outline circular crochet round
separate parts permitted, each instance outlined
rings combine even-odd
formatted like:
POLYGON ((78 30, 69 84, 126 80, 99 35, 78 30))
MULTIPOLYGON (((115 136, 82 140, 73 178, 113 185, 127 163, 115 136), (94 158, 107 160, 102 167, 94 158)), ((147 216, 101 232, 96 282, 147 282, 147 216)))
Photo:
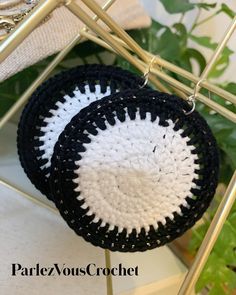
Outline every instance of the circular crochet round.
POLYGON ((105 96, 125 89, 136 88, 143 83, 142 79, 126 71, 116 67, 101 65, 85 65, 61 73, 50 79, 41 85, 34 93, 23 111, 18 128, 18 151, 21 163, 27 175, 33 184, 44 194, 50 199, 52 199, 49 189, 48 182, 48 178, 50 174, 51 157, 53 153, 54 146, 60 134, 64 129, 66 125, 80 110, 88 105, 92 102, 100 99, 105 96))
POLYGON ((112 250, 125 251, 142 251, 160 246, 178 237, 193 225, 202 215, 207 208, 214 194, 217 183, 218 171, 218 154, 215 140, 205 120, 195 111, 187 117, 184 112, 189 111, 191 107, 184 101, 178 97, 150 90, 140 90, 138 91, 126 91, 111 95, 91 104, 72 119, 60 136, 55 148, 52 160, 50 183, 55 202, 61 214, 71 228, 78 234, 95 245, 112 250))

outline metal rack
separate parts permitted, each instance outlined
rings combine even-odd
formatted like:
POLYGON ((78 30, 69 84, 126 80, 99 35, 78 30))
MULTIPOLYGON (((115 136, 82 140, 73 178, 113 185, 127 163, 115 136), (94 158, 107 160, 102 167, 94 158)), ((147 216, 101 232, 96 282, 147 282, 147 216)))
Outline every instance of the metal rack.
MULTIPOLYGON (((236 28, 236 16, 233 20, 216 49, 205 69, 199 77, 169 62, 142 49, 106 12, 116 0, 108 0, 102 8, 93 0, 81 0, 94 14, 93 18, 88 15, 74 0, 41 0, 40 2, 11 33, 0 45, 0 64, 55 8, 61 5, 65 6, 83 22, 86 26, 79 33, 54 59, 31 85, 0 121, 0 129, 27 100, 38 86, 47 78, 52 71, 63 59, 73 47, 83 40, 90 40, 118 54, 124 58, 137 68, 140 72, 145 73, 148 69, 150 73, 149 79, 155 86, 158 89, 165 92, 170 92, 161 81, 167 82, 171 90, 184 99, 186 99, 194 93, 196 99, 203 103, 218 113, 230 120, 236 123, 236 114, 211 99, 200 93, 200 89, 203 88, 218 95, 223 99, 232 103, 236 104, 236 96, 210 83, 207 79, 208 75, 236 28), (195 90, 165 73, 162 69, 166 69, 183 77, 195 84, 195 90), (109 32, 96 22, 101 21, 111 30, 109 32)), ((178 295, 189 295, 193 289, 223 226, 225 221, 236 198, 236 170, 208 230, 192 266, 188 272, 179 291, 178 295)), ((1 183, 19 192, 32 200, 36 200, 12 185, 1 179, 1 183)), ((112 278, 107 276, 107 295, 113 294, 112 283, 112 278)), ((106 265, 110 267, 110 252, 105 250, 106 265)))

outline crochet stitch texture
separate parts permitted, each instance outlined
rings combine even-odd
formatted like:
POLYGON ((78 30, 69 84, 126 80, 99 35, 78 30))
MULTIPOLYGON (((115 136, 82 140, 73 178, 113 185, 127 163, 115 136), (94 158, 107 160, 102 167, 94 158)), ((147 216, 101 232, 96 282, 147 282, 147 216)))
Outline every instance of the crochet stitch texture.
POLYGON ((68 224, 75 232, 94 245, 111 250, 126 252, 143 251, 163 245, 180 236, 196 222, 203 215, 214 195, 218 177, 218 154, 215 140, 205 120, 195 111, 187 117, 183 111, 189 111, 190 107, 186 102, 176 96, 149 90, 128 90, 105 97, 98 101, 92 103, 75 116, 60 135, 55 147, 52 159, 50 180, 51 190, 55 198, 55 202, 61 214, 68 224))
POLYGON ((141 78, 129 72, 117 67, 93 64, 81 66, 61 73, 44 82, 34 93, 25 107, 20 120, 18 128, 18 136, 17 141, 19 157, 23 168, 28 177, 37 188, 50 199, 54 199, 49 190, 48 179, 50 172, 51 159, 55 144, 60 134, 73 117, 82 109, 92 102, 112 93, 131 88, 137 88, 143 83, 141 78))

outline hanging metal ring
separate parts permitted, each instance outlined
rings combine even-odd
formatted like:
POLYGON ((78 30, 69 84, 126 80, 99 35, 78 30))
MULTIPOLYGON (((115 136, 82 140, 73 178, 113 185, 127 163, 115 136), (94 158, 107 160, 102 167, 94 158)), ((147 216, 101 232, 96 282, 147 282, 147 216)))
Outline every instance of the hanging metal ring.
POLYGON ((191 104, 192 107, 190 111, 186 112, 188 111, 183 110, 185 114, 186 115, 190 115, 195 109, 196 105, 195 101, 195 97, 194 94, 190 96, 189 96, 187 100, 188 103, 191 104))
POLYGON ((156 56, 153 56, 153 57, 148 65, 147 69, 146 70, 143 75, 143 77, 144 81, 142 85, 140 85, 140 89, 144 88, 147 84, 149 80, 149 78, 150 72, 152 67, 155 62, 156 58, 156 56))
POLYGON ((200 79, 196 84, 194 88, 193 94, 188 97, 187 100, 187 101, 192 107, 190 111, 187 111, 183 110, 185 114, 186 115, 190 115, 194 111, 196 106, 196 102, 195 102, 196 100, 198 89, 200 85, 205 79, 200 79))

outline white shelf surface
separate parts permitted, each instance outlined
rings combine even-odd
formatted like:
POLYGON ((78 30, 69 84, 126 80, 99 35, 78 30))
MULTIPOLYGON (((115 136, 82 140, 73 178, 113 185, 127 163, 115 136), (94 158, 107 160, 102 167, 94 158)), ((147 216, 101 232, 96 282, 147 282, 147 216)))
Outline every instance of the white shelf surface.
MULTIPOLYGON (((87 265, 89 263, 95 263, 99 266, 104 266, 104 251, 87 243, 80 237, 76 236, 59 215, 25 198, 13 190, 1 185, 0 190, 1 205, 0 210, 0 253, 1 257, 0 276, 0 294, 15 294, 20 295, 27 294, 38 295, 42 293, 46 294, 57 294, 104 295, 106 294, 106 284, 105 277, 11 277, 11 263, 19 263, 26 266, 35 266, 36 262, 43 266, 49 266, 54 263, 65 264, 70 267, 87 265)), ((173 295, 177 294, 179 286, 186 270, 183 265, 168 248, 164 246, 144 253, 111 253, 112 266, 121 263, 128 267, 139 265, 139 277, 113 277, 114 294, 136 295, 145 294, 173 295)), ((0 132, 0 178, 14 185, 52 207, 54 205, 38 192, 24 174, 19 162, 16 149, 16 126, 8 123, 0 132)))

